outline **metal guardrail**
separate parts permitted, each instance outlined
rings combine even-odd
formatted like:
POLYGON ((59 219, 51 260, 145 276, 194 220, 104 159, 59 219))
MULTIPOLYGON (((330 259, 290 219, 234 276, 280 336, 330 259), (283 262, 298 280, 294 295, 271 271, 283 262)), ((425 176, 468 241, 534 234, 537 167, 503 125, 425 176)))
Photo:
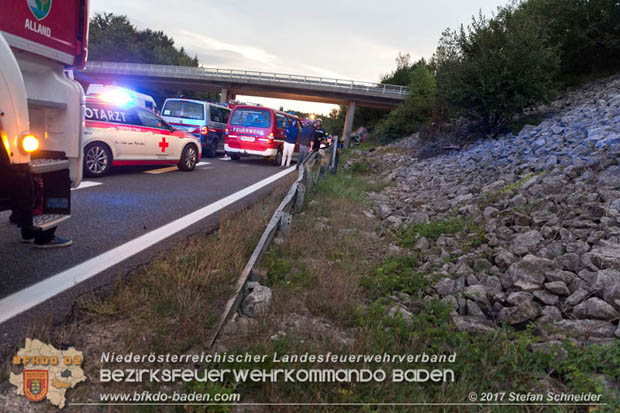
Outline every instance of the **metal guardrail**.
POLYGON ((247 283, 250 279, 253 269, 268 249, 276 233, 280 229, 286 231, 290 230, 291 211, 299 211, 303 208, 305 195, 311 188, 328 170, 335 173, 337 166, 337 159, 338 137, 335 137, 331 145, 327 148, 314 151, 304 159, 299 169, 298 177, 274 213, 254 250, 237 281, 234 294, 227 303, 214 332, 209 340, 209 345, 213 346, 225 324, 233 313, 237 311, 245 296, 247 283), (312 173, 312 168, 318 163, 316 177, 312 173))
POLYGON ((407 95, 408 91, 405 86, 384 84, 369 82, 310 76, 257 71, 181 66, 115 62, 91 61, 87 65, 83 72, 95 72, 102 71, 108 73, 148 75, 158 76, 167 75, 179 75, 192 78, 200 78, 212 80, 233 81, 241 81, 247 83, 257 80, 318 87, 331 87, 344 90, 372 92, 383 95, 392 95, 401 97, 407 95))

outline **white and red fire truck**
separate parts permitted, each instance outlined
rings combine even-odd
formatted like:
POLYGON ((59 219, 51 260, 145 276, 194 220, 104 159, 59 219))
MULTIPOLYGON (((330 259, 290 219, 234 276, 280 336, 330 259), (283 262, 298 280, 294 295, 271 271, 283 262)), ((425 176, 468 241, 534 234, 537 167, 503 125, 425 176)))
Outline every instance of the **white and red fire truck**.
POLYGON ((89 0, 3 0, 0 15, 0 117, 0 131, 2 143, 0 150, 0 210, 24 211, 30 209, 33 228, 43 230, 55 227, 60 222, 69 217, 71 208, 70 189, 80 183, 82 175, 82 139, 84 124, 84 91, 78 83, 65 75, 65 69, 83 67, 86 62, 89 0))

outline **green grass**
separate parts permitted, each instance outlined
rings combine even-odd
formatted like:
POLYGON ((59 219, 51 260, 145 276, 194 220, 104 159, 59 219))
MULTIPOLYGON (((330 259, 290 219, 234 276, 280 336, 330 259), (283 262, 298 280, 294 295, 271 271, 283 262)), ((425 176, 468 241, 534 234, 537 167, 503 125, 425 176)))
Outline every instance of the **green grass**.
POLYGON ((530 179, 536 176, 543 175, 549 171, 542 171, 537 173, 531 173, 527 174, 522 178, 518 181, 510 183, 499 189, 495 191, 490 192, 486 192, 484 195, 485 198, 481 206, 483 208, 502 199, 504 199, 508 196, 512 195, 526 183, 530 179))
POLYGON ((427 239, 432 243, 436 242, 441 236, 451 236, 460 235, 466 238, 462 243, 464 248, 474 248, 483 244, 486 240, 484 228, 465 218, 459 217, 422 223, 414 223, 397 233, 397 240, 399 245, 408 248, 413 248, 418 240, 423 237, 427 239))
POLYGON ((320 193, 321 197, 337 196, 361 203, 368 204, 369 202, 364 192, 377 192, 382 190, 386 184, 376 183, 371 183, 359 174, 355 175, 347 174, 344 172, 340 172, 336 175, 328 175, 314 187, 315 192, 320 193))
POLYGON ((419 264, 418 260, 414 257, 408 256, 386 258, 373 274, 363 277, 361 281, 361 286, 366 289, 370 298, 375 299, 398 292, 418 296, 424 288, 430 284, 428 278, 416 271, 419 264))

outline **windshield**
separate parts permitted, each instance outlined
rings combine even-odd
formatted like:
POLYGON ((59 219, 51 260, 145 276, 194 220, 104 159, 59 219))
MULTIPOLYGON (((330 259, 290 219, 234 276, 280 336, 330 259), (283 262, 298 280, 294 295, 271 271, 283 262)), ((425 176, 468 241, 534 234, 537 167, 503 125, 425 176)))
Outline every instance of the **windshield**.
POLYGON ((271 126, 271 120, 270 111, 263 109, 244 108, 240 109, 236 109, 233 114, 231 118, 230 123, 232 125, 249 127, 268 128, 271 126))
POLYGON ((165 116, 189 119, 198 120, 203 120, 204 116, 203 105, 199 103, 179 100, 174 100, 172 101, 167 101, 164 106, 162 111, 162 115, 165 116))

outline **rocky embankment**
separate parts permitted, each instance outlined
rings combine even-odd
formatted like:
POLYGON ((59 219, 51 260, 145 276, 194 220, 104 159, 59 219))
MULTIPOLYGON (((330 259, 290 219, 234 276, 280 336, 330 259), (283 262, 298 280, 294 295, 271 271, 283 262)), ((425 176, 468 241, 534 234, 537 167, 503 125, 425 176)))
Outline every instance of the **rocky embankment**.
POLYGON ((412 253, 421 257, 419 272, 433 282, 420 298, 398 296, 397 312, 405 316, 415 308, 415 299, 442 299, 453 307, 452 319, 460 330, 490 330, 504 324, 522 327, 531 322, 555 327, 549 335, 569 335, 579 339, 601 342, 612 340, 620 334, 620 79, 616 76, 570 92, 552 104, 553 113, 538 126, 526 125, 517 136, 509 134, 494 140, 483 141, 445 155, 423 160, 415 157, 415 149, 423 145, 413 136, 394 145, 411 149, 407 154, 381 150, 361 153, 361 158, 394 165, 382 178, 392 184, 374 198, 377 205, 374 212, 388 227, 405 228, 410 224, 457 220, 468 223, 465 230, 431 239, 421 236, 416 239, 412 253))

